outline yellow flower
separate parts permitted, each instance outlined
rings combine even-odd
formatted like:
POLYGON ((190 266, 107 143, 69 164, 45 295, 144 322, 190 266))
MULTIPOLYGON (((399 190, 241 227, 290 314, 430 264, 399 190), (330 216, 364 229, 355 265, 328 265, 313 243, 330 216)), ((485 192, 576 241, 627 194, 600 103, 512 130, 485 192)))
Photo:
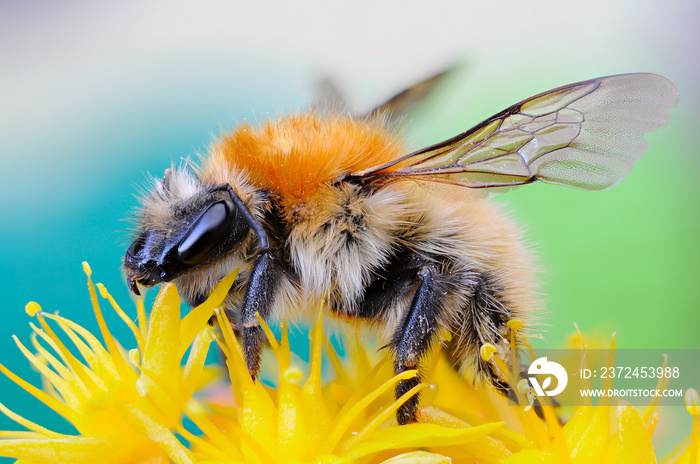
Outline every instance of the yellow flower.
MULTIPOLYGON (((360 345, 343 361, 329 344, 325 343, 320 313, 311 335, 311 354, 308 367, 292 357, 286 328, 279 342, 263 322, 280 373, 276 389, 252 380, 245 365, 241 348, 226 317, 218 309, 235 277, 235 272, 219 284, 207 301, 181 318, 179 297, 174 284, 163 285, 147 320, 142 302, 137 304, 137 323, 132 322, 100 284, 96 288, 133 331, 135 348, 128 351, 109 333, 86 265, 91 298, 104 344, 78 324, 62 317, 43 313, 35 302, 27 305, 27 311, 38 320, 32 339, 34 354, 15 338, 20 350, 44 376, 44 390, 31 386, 0 364, 0 371, 73 424, 79 435, 61 435, 29 421, 0 404, 0 410, 29 431, 0 432, 0 455, 17 458, 22 463, 304 463, 436 463, 457 462, 493 464, 546 463, 636 463, 657 462, 650 438, 658 419, 651 404, 643 417, 629 404, 581 406, 563 427, 553 407, 543 405, 544 421, 531 410, 509 406, 506 399, 491 389, 471 386, 460 378, 443 355, 437 351, 426 362, 425 382, 398 400, 392 398, 395 384, 415 371, 394 375, 386 354, 370 353, 360 345), (205 359, 213 341, 226 354, 229 382, 224 396, 207 394, 204 386, 215 384, 216 369, 205 366, 205 359), (396 409, 417 390, 423 390, 419 423, 398 427, 394 417, 396 409), (336 378, 324 384, 321 379, 322 354, 327 354, 336 378), (74 346, 70 350, 52 328, 57 325, 74 346), (220 336, 206 323, 214 314, 219 321, 220 336)), ((677 462, 698 464, 698 416, 700 405, 697 392, 689 391, 685 401, 695 420, 690 444, 677 462)), ((481 356, 492 357, 494 352, 486 347, 481 356)), ((523 326, 516 321, 510 327, 517 331, 523 326)))

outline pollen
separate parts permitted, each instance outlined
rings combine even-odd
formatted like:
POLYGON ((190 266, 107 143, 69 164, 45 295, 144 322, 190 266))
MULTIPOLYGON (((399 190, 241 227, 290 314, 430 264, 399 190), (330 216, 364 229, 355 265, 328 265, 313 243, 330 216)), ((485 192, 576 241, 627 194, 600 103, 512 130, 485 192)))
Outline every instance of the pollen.
POLYGON ((92 270, 89 264, 86 261, 82 263, 83 269, 85 274, 89 277, 92 275, 92 270))
POLYGON ((507 322, 507 326, 513 330, 517 331, 522 329, 524 326, 523 322, 519 320, 514 319, 507 322))
POLYGON ((32 317, 36 314, 41 311, 41 307, 38 303, 31 301, 25 306, 25 310, 27 314, 31 317, 32 317))
POLYGON ((399 157, 404 152, 404 141, 379 118, 354 118, 348 115, 322 116, 311 113, 286 115, 276 120, 268 120, 255 128, 244 122, 232 132, 223 136, 219 142, 212 148, 208 164, 204 169, 205 173, 213 171, 223 164, 230 168, 246 173, 254 184, 263 189, 277 193, 290 202, 305 200, 315 195, 324 183, 331 182, 343 175, 364 170, 384 164, 399 157))
POLYGON ((496 347, 492 344, 486 343, 480 348, 480 356, 482 360, 487 362, 490 361, 494 353, 498 351, 496 347))

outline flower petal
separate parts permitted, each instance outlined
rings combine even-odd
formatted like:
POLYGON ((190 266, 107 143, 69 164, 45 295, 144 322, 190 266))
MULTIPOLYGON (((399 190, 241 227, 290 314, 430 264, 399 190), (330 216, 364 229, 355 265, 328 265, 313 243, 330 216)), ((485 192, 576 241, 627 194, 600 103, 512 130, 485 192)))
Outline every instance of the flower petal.
POLYGON ((221 306, 238 274, 239 270, 235 269, 217 284, 209 296, 203 303, 196 307, 191 309, 189 313, 182 319, 180 326, 179 341, 180 357, 182 357, 196 335, 206 326, 207 322, 214 313, 214 309, 221 306))
POLYGON ((190 453, 167 427, 161 423, 156 421, 141 409, 129 403, 123 402, 118 402, 117 406, 124 420, 132 426, 137 431, 147 437, 166 453, 171 460, 177 464, 192 464, 193 462, 190 453))
MULTIPOLYGON (((473 442, 474 446, 471 452, 478 461, 485 464, 498 463, 513 454, 499 441, 489 436, 476 438, 473 442)), ((450 428, 462 428, 471 427, 469 424, 433 406, 421 407, 420 416, 423 421, 450 428)), ((497 432, 502 432, 506 429, 501 429, 497 432)))
POLYGON ((599 462, 605 450, 605 447, 609 437, 609 426, 610 408, 607 406, 599 406, 594 409, 589 406, 585 406, 576 417, 576 421, 572 420, 563 427, 563 432, 570 455, 573 464, 599 462))
POLYGON ((618 464, 656 464, 656 460, 651 440, 642 418, 637 410, 627 403, 621 401, 616 410, 617 425, 618 427, 617 440, 614 440, 608 450, 606 462, 618 464))
POLYGON ((399 426, 379 428, 375 430, 366 438, 365 442, 357 444, 342 455, 345 457, 354 459, 384 450, 417 447, 431 447, 449 445, 462 445, 483 437, 504 426, 501 422, 485 424, 480 426, 461 429, 455 429, 443 427, 433 424, 427 424, 417 423, 399 426))
POLYGON ((540 450, 523 450, 504 460, 501 464, 559 464, 559 461, 556 459, 548 452, 540 450))
POLYGON ((311 333, 310 362, 310 371, 308 379, 302 388, 301 394, 304 396, 309 409, 309 413, 314 419, 310 425, 311 428, 310 435, 315 438, 315 445, 314 449, 318 449, 327 436, 327 433, 331 426, 331 418, 328 407, 323 395, 322 376, 322 352, 324 335, 323 335, 322 312, 320 310, 316 322, 311 333))
MULTIPOLYGON (((315 454, 316 437, 312 433, 316 431, 313 426, 314 418, 311 414, 312 410, 307 403, 307 397, 302 394, 300 387, 289 379, 289 371, 294 371, 292 366, 280 376, 280 383, 278 387, 278 424, 277 447, 277 456, 291 460, 298 459, 315 454)), ((298 373, 291 374, 296 377, 298 373)))
POLYGON ((0 441, 0 456, 10 457, 18 459, 25 459, 33 463, 52 464, 93 464, 97 462, 106 464, 132 462, 129 458, 129 445, 125 446, 124 437, 72 437, 64 439, 13 439, 0 441))
POLYGON ((193 394, 197 387, 201 384, 200 377, 203 370, 211 342, 217 338, 214 330, 210 327, 203 327, 200 331, 192 343, 189 355, 185 366, 182 373, 182 382, 184 390, 189 394, 193 394))
POLYGON ((448 464, 452 462, 450 458, 440 454, 425 452, 427 451, 415 451, 413 452, 405 453, 394 457, 382 462, 381 464, 448 464))
POLYGON ((142 370, 141 381, 149 395, 162 413, 166 414, 170 427, 180 421, 180 410, 169 394, 161 391, 166 386, 175 390, 179 390, 180 384, 180 359, 177 347, 179 338, 180 320, 180 299, 174 284, 168 283, 162 287, 156 299, 149 320, 149 328, 146 340, 141 366, 142 370))

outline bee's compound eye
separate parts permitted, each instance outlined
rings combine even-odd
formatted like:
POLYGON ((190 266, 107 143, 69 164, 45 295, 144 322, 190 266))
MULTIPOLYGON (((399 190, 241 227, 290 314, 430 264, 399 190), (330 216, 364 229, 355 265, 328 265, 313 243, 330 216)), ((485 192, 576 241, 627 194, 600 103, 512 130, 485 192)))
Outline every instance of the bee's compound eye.
POLYGON ((218 246, 232 230, 235 214, 234 205, 228 201, 220 201, 209 206, 189 229, 185 236, 180 242, 177 249, 178 255, 182 262, 188 265, 195 265, 200 263, 205 260, 210 253, 215 250, 218 246))

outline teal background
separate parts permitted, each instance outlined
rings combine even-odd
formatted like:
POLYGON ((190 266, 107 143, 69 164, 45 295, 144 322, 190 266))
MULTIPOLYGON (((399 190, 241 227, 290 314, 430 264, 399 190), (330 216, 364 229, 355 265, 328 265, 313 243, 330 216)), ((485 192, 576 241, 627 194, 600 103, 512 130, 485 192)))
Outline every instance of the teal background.
MULTIPOLYGON (((607 1, 399 2, 227 2, 210 0, 193 4, 182 2, 0 2, 0 289, 4 322, 0 327, 0 363, 38 385, 39 379, 9 338, 14 333, 28 345, 29 318, 22 309, 31 299, 96 331, 80 262, 90 261, 96 281, 102 281, 125 309, 135 316, 119 267, 125 248, 125 219, 135 206, 136 187, 144 185, 146 172, 160 177, 171 162, 204 150, 213 136, 247 118, 252 121, 303 108, 310 101, 320 77, 333 77, 356 108, 367 108, 427 75, 457 62, 462 65, 413 116, 411 142, 417 148, 448 138, 523 98, 560 85, 598 76, 639 71, 655 72, 669 77, 679 87, 680 99, 668 126, 647 137, 652 147, 625 182, 608 192, 592 193, 545 185, 526 186, 498 196, 525 227, 540 262, 544 313, 539 317, 546 347, 561 347, 577 322, 585 334, 606 339, 616 330, 619 345, 626 348, 700 348, 699 232, 700 224, 698 56, 698 2, 607 1)), ((0 401, 17 412, 58 431, 70 432, 71 428, 6 379, 0 377, 0 401)), ((108 312, 108 321, 128 348, 131 341, 122 323, 108 312)), ((0 430, 17 428, 12 422, 0 416, 0 430)), ((660 425, 654 437, 672 441, 660 425)), ((682 430, 689 431, 689 417, 682 416, 682 430)))

